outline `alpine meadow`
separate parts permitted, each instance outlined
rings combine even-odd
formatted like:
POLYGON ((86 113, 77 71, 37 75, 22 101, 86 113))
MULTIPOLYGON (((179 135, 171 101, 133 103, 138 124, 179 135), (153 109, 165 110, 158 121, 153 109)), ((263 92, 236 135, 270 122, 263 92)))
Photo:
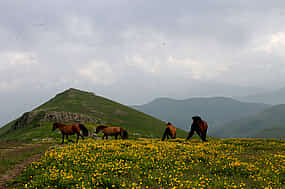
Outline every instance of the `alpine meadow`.
POLYGON ((204 1, 190 0, 134 0, 81 0, 0 0, 0 189, 188 189, 285 189, 285 9, 285 0, 208 0, 204 1))

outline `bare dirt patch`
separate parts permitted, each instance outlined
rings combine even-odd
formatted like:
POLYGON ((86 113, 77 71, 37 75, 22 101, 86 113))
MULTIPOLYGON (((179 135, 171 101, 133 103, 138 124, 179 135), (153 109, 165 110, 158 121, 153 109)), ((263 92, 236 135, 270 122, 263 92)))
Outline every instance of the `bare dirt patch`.
MULTIPOLYGON (((32 155, 26 159, 17 163, 12 167, 14 168, 9 169, 4 173, 0 174, 0 188, 7 188, 11 187, 11 184, 8 184, 9 181, 13 179, 14 179, 21 174, 25 167, 26 167, 31 163, 39 159, 44 152, 39 152, 39 153, 32 155)), ((15 153, 17 154, 26 153, 38 147, 41 147, 49 144, 37 144, 39 143, 33 144, 21 144, 23 143, 15 144, 13 142, 13 145, 9 145, 9 147, 4 149, 0 149, 0 154, 3 158, 4 157, 10 153, 15 153)), ((8 145, 6 144, 5 144, 1 143, 1 146, 8 145)))

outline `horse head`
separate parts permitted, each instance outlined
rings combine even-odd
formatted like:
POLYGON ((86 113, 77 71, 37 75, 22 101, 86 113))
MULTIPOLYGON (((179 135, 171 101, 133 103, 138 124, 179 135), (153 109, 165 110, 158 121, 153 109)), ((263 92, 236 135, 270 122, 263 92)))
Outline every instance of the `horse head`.
POLYGON ((100 131, 101 130, 108 127, 109 126, 100 125, 96 127, 95 135, 96 133, 97 135, 100 131))
POLYGON ((58 128, 58 123, 54 123, 53 126, 52 131, 53 131, 58 128))
POLYGON ((192 118, 193 122, 202 121, 201 117, 199 116, 193 116, 192 118))

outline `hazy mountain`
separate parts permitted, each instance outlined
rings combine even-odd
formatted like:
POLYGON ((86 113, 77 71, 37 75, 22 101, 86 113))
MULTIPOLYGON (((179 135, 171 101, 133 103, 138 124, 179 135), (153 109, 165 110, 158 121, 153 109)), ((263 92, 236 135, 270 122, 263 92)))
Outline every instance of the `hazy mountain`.
MULTIPOLYGON (((51 132, 51 126, 54 121, 69 123, 78 122, 85 123, 92 132, 95 125, 102 123, 109 125, 113 125, 120 126, 127 129, 131 137, 161 137, 165 127, 165 123, 157 119, 131 108, 102 97, 98 96, 93 93, 86 92, 74 89, 70 89, 57 95, 49 101, 29 112, 25 113, 21 117, 16 120, 11 122, 0 129, 0 140, 8 140, 12 141, 30 140, 37 138, 43 138, 50 137, 54 138, 62 136, 57 132, 51 132)), ((186 131, 178 130, 177 136, 184 137, 186 136, 186 131)))
POLYGON ((176 100, 168 98, 160 98, 153 101, 147 104, 133 107, 143 112, 151 115, 164 121, 171 121, 176 126, 180 128, 188 130, 192 121, 191 117, 194 115, 199 115, 208 122, 209 126, 209 131, 210 133, 220 126, 227 122, 258 113, 269 107, 269 105, 258 103, 246 103, 235 100, 230 98, 218 97, 211 98, 192 98, 184 100, 176 100))
POLYGON ((261 93, 253 95, 237 98, 243 101, 250 102, 261 102, 263 103, 275 105, 280 104, 285 104, 285 87, 277 90, 264 93, 261 93))
POLYGON ((276 105, 258 114, 227 123, 223 126, 217 129, 213 134, 214 136, 219 137, 239 137, 237 138, 246 137, 250 137, 273 138, 285 138, 285 105, 276 105))

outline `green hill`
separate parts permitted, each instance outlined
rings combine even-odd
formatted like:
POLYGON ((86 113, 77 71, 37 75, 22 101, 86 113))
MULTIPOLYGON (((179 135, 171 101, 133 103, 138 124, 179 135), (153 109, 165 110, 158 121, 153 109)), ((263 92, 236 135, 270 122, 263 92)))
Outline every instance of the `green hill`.
POLYGON ((285 105, 277 105, 267 109, 264 111, 253 116, 251 116, 227 123, 222 127, 215 131, 214 136, 219 137, 223 137, 228 138, 233 137, 244 138, 242 137, 273 138, 285 138, 285 105))
POLYGON ((134 106, 136 109, 146 113, 162 120, 168 120, 174 123, 174 125, 182 129, 188 130, 190 125, 192 121, 191 117, 194 115, 199 115, 208 122, 210 135, 214 131, 220 126, 232 120, 240 119, 240 118, 258 113, 269 107, 269 105, 262 104, 258 103, 244 103, 230 98, 218 97, 214 97, 210 98, 192 98, 184 100, 177 100, 166 98, 160 98, 153 101, 147 104, 140 106, 134 106))
MULTIPOLYGON (((68 123, 81 122, 87 125, 89 130, 93 131, 96 125, 100 123, 107 124, 113 126, 120 126, 127 129, 131 137, 148 137, 152 138, 161 137, 165 127, 165 123, 157 119, 111 100, 98 96, 93 93, 86 92, 75 89, 70 89, 57 95, 53 98, 30 112, 24 113, 23 116, 13 121, 0 129, 0 141, 27 141, 48 138, 58 138, 61 136, 58 131, 56 132, 51 132, 51 124, 56 121, 68 123)), ((187 133, 179 129, 177 135, 181 137, 186 137, 187 133)))

